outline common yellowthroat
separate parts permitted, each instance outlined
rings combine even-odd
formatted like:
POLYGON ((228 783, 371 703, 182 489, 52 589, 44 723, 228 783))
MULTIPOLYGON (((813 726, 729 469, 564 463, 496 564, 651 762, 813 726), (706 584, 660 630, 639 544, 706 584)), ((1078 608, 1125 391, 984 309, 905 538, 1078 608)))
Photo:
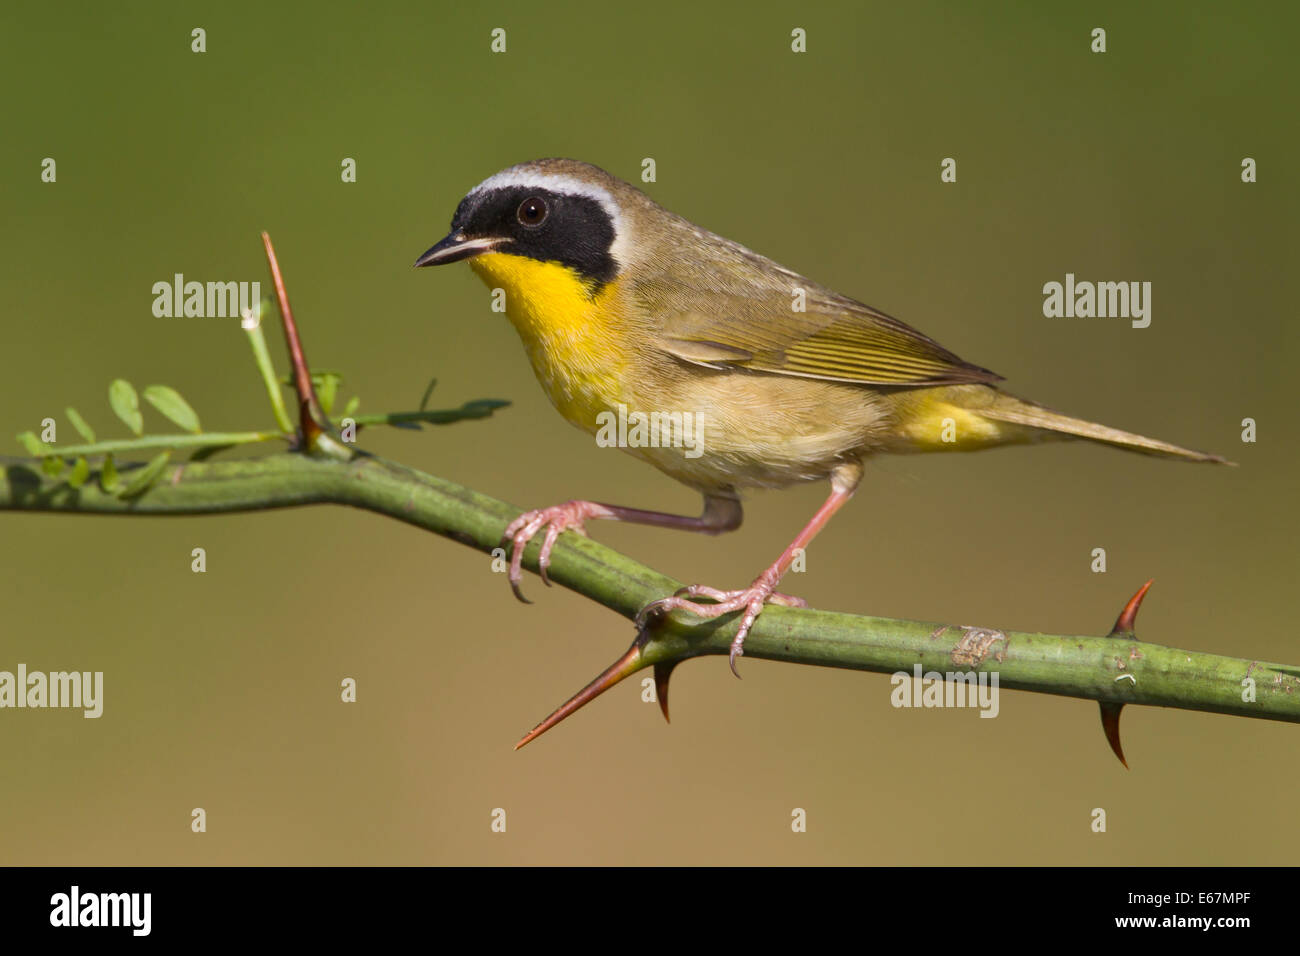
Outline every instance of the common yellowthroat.
POLYGON ((1082 438, 1148 454, 1200 462, 1225 462, 1222 458, 1060 414, 997 389, 1001 376, 962 360, 933 340, 881 311, 845 297, 659 206, 640 190, 592 165, 568 159, 545 159, 509 167, 472 188, 456 209, 449 234, 417 259, 416 267, 466 261, 489 287, 505 290, 507 314, 521 337, 536 376, 553 405, 572 424, 619 445, 705 496, 700 517, 680 516, 580 500, 527 512, 508 526, 511 586, 521 600, 522 555, 529 540, 544 532, 538 567, 544 582, 553 544, 564 529, 583 532, 586 519, 609 519, 715 534, 737 529, 743 517, 738 490, 830 478, 831 495, 780 557, 744 589, 727 591, 695 585, 646 606, 637 621, 681 609, 705 619, 743 611, 730 653, 733 672, 746 635, 766 603, 803 604, 774 590, 797 555, 853 494, 863 476, 863 459, 877 453, 963 451, 1053 439, 1082 438))

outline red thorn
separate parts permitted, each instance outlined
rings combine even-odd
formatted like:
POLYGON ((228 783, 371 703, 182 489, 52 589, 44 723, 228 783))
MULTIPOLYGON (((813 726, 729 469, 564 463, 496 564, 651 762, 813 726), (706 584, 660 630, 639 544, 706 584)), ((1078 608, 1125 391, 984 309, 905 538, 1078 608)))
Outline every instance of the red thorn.
POLYGON ((325 416, 314 389, 309 368, 288 300, 287 290, 269 234, 263 230, 261 234, 280 310, 284 332, 293 370, 295 387, 299 400, 299 417, 304 447, 312 447, 323 430, 325 416))
MULTIPOLYGON (((1111 702, 1099 702, 1101 721, 1106 738, 1112 750, 1127 770, 1128 765, 1123 752, 1120 736, 1119 720, 1124 704, 1111 702)), ((1138 597, 1134 599, 1140 601, 1141 591, 1138 597)))
POLYGON ((654 667, 654 675, 656 690, 656 694, 661 710, 666 722, 670 722, 668 700, 669 682, 671 674, 678 663, 677 661, 659 662, 654 667))
POLYGON ((563 704, 519 741, 514 749, 518 750, 553 727, 645 665, 641 661, 641 640, 639 636, 629 649, 594 680, 563 704))
POLYGON ((1147 592, 1153 583, 1153 579, 1146 582, 1127 603, 1117 619, 1109 636, 1113 637, 1124 635, 1134 636, 1135 622, 1138 611, 1147 592))

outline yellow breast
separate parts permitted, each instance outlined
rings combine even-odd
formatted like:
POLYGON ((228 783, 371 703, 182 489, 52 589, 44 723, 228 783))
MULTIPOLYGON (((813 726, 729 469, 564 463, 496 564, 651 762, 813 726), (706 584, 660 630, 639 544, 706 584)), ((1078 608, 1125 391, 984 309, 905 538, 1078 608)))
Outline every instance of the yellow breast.
POLYGON ((507 314, 518 331, 538 379, 553 404, 567 420, 593 433, 597 429, 596 414, 628 400, 629 349, 627 315, 620 298, 617 280, 608 283, 595 294, 574 270, 555 262, 545 262, 504 253, 489 253, 472 258, 468 263, 490 288, 503 290, 507 314))

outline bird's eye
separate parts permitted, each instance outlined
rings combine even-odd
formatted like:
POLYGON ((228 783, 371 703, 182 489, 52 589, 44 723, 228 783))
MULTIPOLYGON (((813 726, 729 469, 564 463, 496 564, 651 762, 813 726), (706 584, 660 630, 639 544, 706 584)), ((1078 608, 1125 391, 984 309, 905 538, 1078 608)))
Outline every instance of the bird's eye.
POLYGON ((520 223, 526 226, 533 227, 539 226, 546 218, 548 214, 548 209, 544 200, 539 197, 530 197, 522 202, 517 211, 517 218, 520 223))

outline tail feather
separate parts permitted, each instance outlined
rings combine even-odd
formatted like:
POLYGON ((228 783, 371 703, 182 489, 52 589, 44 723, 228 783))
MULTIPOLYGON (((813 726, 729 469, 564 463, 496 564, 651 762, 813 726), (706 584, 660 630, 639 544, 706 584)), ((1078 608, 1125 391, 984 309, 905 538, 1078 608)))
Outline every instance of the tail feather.
POLYGON ((999 393, 998 400, 987 407, 980 408, 978 414, 987 419, 1075 436, 1151 455, 1208 463, 1235 464, 1218 455, 1187 449, 1166 442, 1060 414, 1049 409, 1004 393, 999 393))

